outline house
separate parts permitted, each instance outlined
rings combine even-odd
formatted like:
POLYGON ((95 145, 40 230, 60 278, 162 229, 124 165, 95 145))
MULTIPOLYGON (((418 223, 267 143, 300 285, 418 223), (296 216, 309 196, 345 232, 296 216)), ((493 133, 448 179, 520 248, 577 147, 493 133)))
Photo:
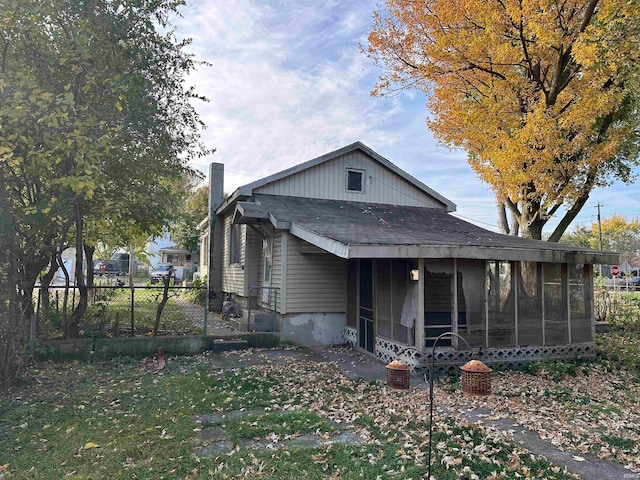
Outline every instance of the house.
MULTIPOLYGON (((210 288, 246 307, 260 306, 276 312, 276 329, 283 337, 299 344, 337 344, 348 343, 385 361, 401 358, 417 368, 430 356, 434 340, 444 332, 456 332, 472 345, 482 346, 484 360, 516 363, 542 357, 557 358, 594 355, 593 264, 617 262, 618 255, 595 250, 492 233, 453 216, 456 205, 361 143, 356 143, 243 186, 223 201, 223 165, 211 164, 211 220, 201 223, 203 252, 201 270, 210 272, 210 288)), ((437 344, 439 362, 459 361, 463 345, 450 336, 437 344)))
POLYGON ((176 245, 172 244, 167 246, 160 248, 158 252, 160 256, 160 263, 166 264, 170 264, 174 266, 180 266, 184 268, 185 279, 190 281, 199 267, 199 251, 195 251, 191 252, 176 245))
POLYGON ((173 239, 171 233, 167 231, 161 236, 150 240, 146 246, 146 251, 148 255, 148 259, 151 269, 155 269, 160 264, 170 264, 184 267, 185 279, 190 280, 198 270, 200 262, 200 250, 191 252, 175 244, 173 239))

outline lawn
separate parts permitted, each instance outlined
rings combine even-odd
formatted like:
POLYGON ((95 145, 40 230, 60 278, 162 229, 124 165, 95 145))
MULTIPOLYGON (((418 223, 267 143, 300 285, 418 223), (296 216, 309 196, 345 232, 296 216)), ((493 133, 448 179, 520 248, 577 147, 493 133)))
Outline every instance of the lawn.
MULTIPOLYGON (((427 471, 428 432, 428 392, 420 388, 398 393, 379 383, 347 378, 334 364, 296 363, 284 365, 268 363, 240 368, 219 368, 221 358, 210 354, 191 357, 171 357, 164 372, 152 373, 139 361, 122 359, 99 363, 40 363, 28 369, 19 386, 0 400, 0 479, 107 478, 201 478, 230 479, 253 478, 277 479, 424 478, 427 471)), ((433 473, 439 479, 456 479, 462 472, 470 479, 544 478, 565 479, 574 477, 509 440, 508 436, 487 426, 475 426, 464 421, 457 412, 472 407, 487 409, 489 418, 508 415, 564 448, 616 459, 640 471, 638 445, 640 441, 637 369, 622 358, 608 354, 589 364, 543 364, 524 372, 502 372, 494 375, 494 395, 485 400, 463 396, 456 381, 443 381, 437 386, 433 473)), ((627 339, 626 359, 640 344, 638 337, 627 339)), ((617 333, 601 342, 605 352, 617 333)))

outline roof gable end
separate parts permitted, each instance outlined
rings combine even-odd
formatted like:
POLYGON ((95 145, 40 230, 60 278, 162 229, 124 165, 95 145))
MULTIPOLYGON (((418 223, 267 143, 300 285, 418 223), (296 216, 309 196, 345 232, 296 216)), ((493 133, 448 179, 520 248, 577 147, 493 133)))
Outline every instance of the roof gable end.
POLYGON ((298 174, 356 151, 360 151, 368 158, 384 167, 398 176, 405 182, 443 206, 447 211, 451 212, 456 210, 456 205, 451 201, 426 185, 362 143, 358 141, 352 144, 292 167, 240 187, 237 191, 236 194, 242 197, 251 197, 258 190, 262 187, 281 181, 298 174))

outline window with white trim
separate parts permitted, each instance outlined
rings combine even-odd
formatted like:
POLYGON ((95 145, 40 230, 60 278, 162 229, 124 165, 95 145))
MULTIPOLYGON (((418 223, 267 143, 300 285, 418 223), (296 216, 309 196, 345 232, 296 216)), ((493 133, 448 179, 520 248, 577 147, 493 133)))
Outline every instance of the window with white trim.
POLYGON ((360 169, 354 169, 348 168, 346 171, 346 188, 348 192, 364 193, 364 189, 365 171, 360 169))

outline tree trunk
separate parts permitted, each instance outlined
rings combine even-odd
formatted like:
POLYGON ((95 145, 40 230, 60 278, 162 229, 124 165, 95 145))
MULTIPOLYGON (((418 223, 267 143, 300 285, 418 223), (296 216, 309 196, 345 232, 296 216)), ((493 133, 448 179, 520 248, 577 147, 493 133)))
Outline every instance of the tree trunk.
POLYGON ((80 324, 88 305, 88 291, 85 283, 83 271, 83 231, 84 227, 82 205, 82 200, 77 198, 75 207, 76 213, 75 224, 76 222, 75 249, 75 276, 76 282, 79 292, 79 299, 78 304, 72 313, 69 323, 69 335, 73 337, 77 337, 80 329, 80 324))
POLYGON ((520 224, 521 237, 526 238, 541 240, 542 238, 542 232, 545 222, 537 219, 527 221, 521 217, 520 224))
POLYGON ((57 255, 56 262, 64 275, 65 283, 63 294, 61 323, 63 332, 65 338, 71 338, 69 317, 68 316, 68 302, 70 282, 70 276, 62 258, 62 251, 58 249, 57 255))
POLYGON ((169 297, 168 292, 171 279, 174 273, 170 270, 168 275, 163 279, 163 294, 162 299, 158 305, 156 313, 156 317, 153 332, 153 336, 157 336, 160 324, 161 315, 164 309, 169 297))
POLYGON ((89 289, 93 288, 94 284, 93 265, 93 257, 95 250, 95 246, 92 246, 85 243, 84 246, 84 252, 87 270, 86 273, 86 284, 89 289))
POLYGON ((40 305, 38 317, 38 323, 36 323, 36 335, 40 334, 40 320, 43 319, 50 320, 51 313, 50 294, 50 286, 54 278, 58 268, 57 255, 57 248, 52 254, 51 257, 49 270, 45 274, 41 276, 40 283, 41 283, 40 290, 40 305))
POLYGON ((496 205, 498 211, 498 215, 497 217, 499 232, 503 234, 511 234, 510 230, 506 212, 506 208, 505 203, 497 200, 496 205))

